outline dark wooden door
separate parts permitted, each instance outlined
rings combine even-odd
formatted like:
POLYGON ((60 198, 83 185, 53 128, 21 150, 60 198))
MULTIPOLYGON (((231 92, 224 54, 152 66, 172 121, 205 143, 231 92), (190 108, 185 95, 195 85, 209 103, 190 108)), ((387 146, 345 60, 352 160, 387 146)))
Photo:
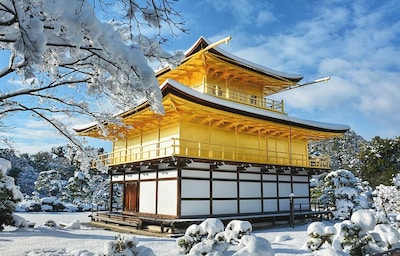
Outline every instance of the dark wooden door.
POLYGON ((126 184, 125 182, 124 193, 124 211, 135 212, 139 211, 138 210, 137 208, 138 200, 138 187, 137 182, 127 182, 126 184))

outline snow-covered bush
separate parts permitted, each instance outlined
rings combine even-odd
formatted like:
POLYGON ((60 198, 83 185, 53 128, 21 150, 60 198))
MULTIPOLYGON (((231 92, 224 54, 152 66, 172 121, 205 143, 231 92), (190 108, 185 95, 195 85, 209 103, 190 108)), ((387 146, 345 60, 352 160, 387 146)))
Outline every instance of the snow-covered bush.
POLYGON ((347 170, 339 170, 333 171, 326 175, 322 186, 323 192, 319 199, 323 204, 327 205, 329 209, 334 209, 334 217, 337 219, 349 219, 352 213, 360 209, 368 209, 372 207, 372 190, 366 182, 362 182, 359 178, 355 177, 353 173, 347 170))
POLYGON ((64 189, 67 182, 67 181, 63 179, 59 171, 52 169, 52 170, 40 172, 39 176, 35 182, 35 188, 42 196, 53 197, 51 196, 60 197, 64 189))
POLYGON ((155 256, 154 252, 149 248, 142 246, 138 246, 138 242, 139 243, 137 238, 133 236, 127 236, 117 235, 114 241, 110 241, 105 243, 104 245, 103 252, 101 255, 106 256, 155 256))
POLYGON ((53 220, 47 220, 44 225, 48 227, 57 227, 57 225, 55 221, 53 220))
POLYGON ((307 247, 312 250, 320 250, 326 241, 328 246, 339 255, 346 255, 357 256, 366 255, 383 252, 390 249, 396 248, 400 248, 400 235, 399 231, 392 227, 388 223, 384 222, 380 218, 376 218, 376 213, 372 210, 360 210, 353 213, 350 220, 345 220, 336 224, 328 230, 326 226, 320 222, 316 222, 309 225, 307 232, 310 238, 306 243, 307 247))
MULTIPOLYGON (((400 210, 400 191, 397 186, 388 186, 381 184, 380 185, 376 187, 373 193, 373 198, 375 206, 377 209, 384 212, 386 216, 389 214, 399 212, 400 210)), ((393 181, 396 182, 398 181, 393 181)))
POLYGON ((3 225, 14 225, 14 218, 12 214, 15 210, 15 203, 23 199, 22 193, 20 192, 18 187, 16 187, 14 182, 14 178, 7 176, 7 172, 11 167, 11 162, 3 158, 0 158, 0 231, 3 230, 3 225))
POLYGON ((270 244, 267 240, 251 235, 252 230, 252 226, 249 221, 233 220, 228 223, 225 229, 223 224, 219 219, 213 218, 208 218, 199 225, 193 224, 187 228, 184 236, 177 239, 177 244, 181 253, 192 255, 204 255, 212 256, 222 255, 232 244, 243 246, 237 253, 233 254, 237 256, 244 255, 273 255, 272 249, 265 251, 266 248, 271 248, 270 244))
POLYGON ((244 235, 240 241, 240 245, 243 247, 232 255, 233 256, 273 256, 274 252, 269 241, 263 238, 254 236, 255 235, 244 235))
MULTIPOLYGON (((30 212, 58 212, 62 211, 65 212, 90 211, 95 206, 88 204, 76 202, 76 204, 59 200, 55 197, 44 197, 37 201, 35 200, 24 200, 16 204, 16 211, 21 212, 25 212, 23 211, 30 212)), ((97 207, 97 210, 105 208, 103 207, 97 207)))
POLYGON ((330 244, 332 243, 332 239, 336 232, 335 228, 331 226, 326 226, 324 223, 320 222, 314 222, 309 225, 307 229, 307 234, 312 238, 306 242, 306 247, 313 251, 320 249, 322 245, 326 242, 330 244))
POLYGON ((13 220, 13 226, 17 227, 18 228, 24 228, 28 227, 28 222, 23 218, 15 214, 12 214, 13 220))
POLYGON ((81 229, 81 224, 79 220, 73 220, 73 221, 68 223, 60 222, 60 226, 66 229, 81 229))
POLYGON ((252 231, 252 225, 247 221, 233 220, 227 224, 225 231, 225 237, 231 239, 227 241, 233 240, 236 238, 240 239, 245 235, 249 235, 252 231))
POLYGON ((185 231, 185 235, 177 240, 177 244, 181 252, 186 254, 188 253, 192 253, 209 249, 209 252, 213 250, 213 246, 215 242, 214 238, 216 235, 224 230, 224 224, 218 219, 214 218, 210 218, 203 221, 200 225, 194 224, 190 225, 185 231))

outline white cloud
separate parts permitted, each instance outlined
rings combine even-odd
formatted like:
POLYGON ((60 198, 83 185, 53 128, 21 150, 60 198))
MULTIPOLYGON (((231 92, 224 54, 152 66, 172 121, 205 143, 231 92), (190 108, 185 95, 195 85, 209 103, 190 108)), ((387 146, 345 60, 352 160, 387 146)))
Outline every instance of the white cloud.
MULTIPOLYGON (((70 141, 62 135, 52 126, 48 122, 31 117, 25 113, 14 114, 10 119, 4 119, 6 127, 0 131, 0 137, 6 137, 12 141, 12 147, 22 153, 36 153, 40 151, 50 151, 52 147, 67 145, 70 141)), ((83 124, 88 122, 87 118, 80 116, 76 116, 68 117, 61 114, 57 114, 50 117, 63 123, 73 135, 72 127, 77 124, 83 124)), ((90 145, 109 148, 109 147, 105 141, 90 140, 91 144, 90 145)), ((78 139, 87 140, 86 139, 77 137, 78 139)))
MULTIPOLYGON (((300 21, 293 28, 288 28, 284 33, 278 32, 268 36, 260 30, 260 34, 247 34, 251 38, 264 39, 252 44, 249 38, 242 40, 243 34, 233 35, 234 39, 238 38, 242 45, 237 44, 231 47, 235 54, 271 68, 287 72, 300 73, 305 75, 304 82, 331 75, 332 79, 327 85, 320 84, 312 85, 283 94, 286 104, 292 107, 302 109, 310 113, 318 111, 327 115, 340 115, 348 117, 351 112, 352 119, 366 118, 370 126, 376 126, 381 134, 387 134, 384 130, 384 125, 388 126, 387 130, 400 126, 399 107, 400 92, 399 88, 400 74, 399 62, 400 58, 400 20, 389 18, 395 14, 399 15, 398 9, 393 9, 395 1, 379 2, 381 4, 366 4, 365 1, 348 2, 322 2, 312 9, 313 17, 300 21)), ((395 129, 399 136, 399 129, 395 129)))
POLYGON ((211 4, 218 12, 223 13, 230 13, 233 17, 235 22, 233 26, 242 28, 250 25, 253 26, 260 27, 265 25, 277 19, 276 18, 269 5, 266 1, 240 0, 224 1, 226 0, 208 0, 206 4, 211 4))

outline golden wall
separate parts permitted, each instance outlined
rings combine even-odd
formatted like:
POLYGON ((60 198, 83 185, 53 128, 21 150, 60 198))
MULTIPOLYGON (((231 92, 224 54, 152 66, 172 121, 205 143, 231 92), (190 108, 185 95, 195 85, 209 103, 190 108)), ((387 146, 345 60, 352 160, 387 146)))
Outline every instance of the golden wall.
POLYGON ((252 163, 284 165, 303 166, 308 166, 308 156, 307 141, 290 139, 289 137, 267 136, 244 131, 237 131, 236 128, 219 126, 208 123, 203 124, 187 121, 180 121, 179 123, 163 127, 162 126, 142 132, 138 128, 136 133, 127 138, 123 138, 114 142, 113 147, 112 164, 127 162, 132 162, 170 156, 174 155, 186 157, 210 159, 221 161, 235 161, 252 163))

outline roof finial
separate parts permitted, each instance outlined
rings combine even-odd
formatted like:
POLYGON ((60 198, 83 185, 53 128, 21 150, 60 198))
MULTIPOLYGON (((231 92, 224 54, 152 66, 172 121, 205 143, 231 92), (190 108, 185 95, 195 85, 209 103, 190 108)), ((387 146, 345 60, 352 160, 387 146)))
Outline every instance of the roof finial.
POLYGON ((231 39, 233 37, 229 36, 216 42, 209 45, 205 48, 204 47, 203 51, 206 51, 212 48, 214 48, 218 46, 223 43, 227 44, 231 39))

